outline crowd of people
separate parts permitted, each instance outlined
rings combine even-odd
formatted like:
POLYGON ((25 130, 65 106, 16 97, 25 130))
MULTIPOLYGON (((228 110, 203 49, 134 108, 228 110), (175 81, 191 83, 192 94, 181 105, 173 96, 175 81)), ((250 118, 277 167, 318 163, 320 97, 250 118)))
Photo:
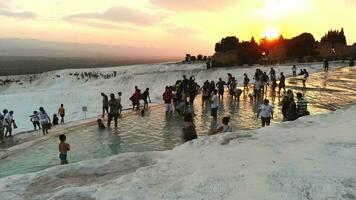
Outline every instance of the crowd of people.
MULTIPOLYGON (((260 69, 256 69, 251 81, 247 74, 243 74, 243 88, 238 88, 238 83, 236 78, 230 73, 227 74, 227 82, 220 78, 216 82, 207 80, 200 86, 195 80, 194 75, 187 78, 184 74, 181 80, 177 80, 172 86, 166 86, 162 97, 165 107, 166 116, 175 113, 183 117, 184 121, 183 136, 183 141, 188 141, 197 137, 195 129, 193 107, 196 97, 200 92, 202 100, 202 107, 206 106, 210 108, 210 113, 213 119, 217 119, 218 108, 220 107, 220 102, 224 97, 226 91, 233 100, 240 101, 240 96, 248 94, 251 102, 263 102, 258 109, 257 116, 261 118, 261 126, 268 126, 273 118, 273 107, 267 98, 267 93, 269 88, 272 98, 278 93, 279 95, 283 92, 282 108, 283 120, 294 120, 301 116, 308 115, 307 107, 307 103, 304 99, 302 93, 297 93, 297 103, 294 99, 292 90, 286 91, 286 78, 283 72, 280 72, 278 78, 274 68, 272 66, 267 74, 260 69)), ((121 115, 122 110, 121 99, 122 94, 120 91, 116 97, 112 92, 109 99, 106 94, 102 93, 103 102, 102 117, 103 119, 107 113, 108 119, 106 127, 101 119, 97 119, 98 129, 110 128, 112 120, 117 128, 118 124, 118 119, 121 115)), ((143 115, 148 108, 148 104, 151 100, 149 94, 149 87, 142 94, 139 88, 135 86, 134 92, 129 99, 132 104, 132 111, 138 111, 143 115)), ((218 129, 212 131, 210 134, 215 134, 221 132, 227 132, 233 130, 229 124, 231 117, 223 117, 222 124, 218 129)), ((304 89, 309 74, 306 69, 302 69, 298 75, 303 76, 302 80, 304 89)), ((297 76, 297 68, 293 65, 292 70, 293 76, 297 76)))
MULTIPOLYGON (((57 114, 54 114, 51 122, 51 119, 43 107, 40 107, 38 111, 34 111, 32 115, 29 116, 30 120, 33 125, 34 131, 41 130, 42 130, 43 135, 44 135, 48 134, 48 130, 53 126, 61 124, 64 124, 65 111, 64 106, 65 105, 61 104, 58 110, 57 114), (60 122, 58 117, 58 116, 60 116, 60 122)), ((5 138, 9 137, 13 137, 12 136, 13 129, 17 129, 17 125, 15 122, 14 115, 14 111, 5 109, 0 114, 0 143, 4 143, 5 142, 5 138)))
POLYGON ((83 80, 87 81, 93 79, 97 79, 101 78, 105 79, 109 79, 117 77, 118 74, 117 71, 113 71, 112 73, 101 73, 93 71, 89 71, 91 72, 80 72, 82 73, 77 72, 73 73, 69 73, 69 76, 73 76, 74 77, 78 80, 83 80))
MULTIPOLYGON (((268 73, 256 68, 251 81, 247 73, 243 74, 242 88, 238 87, 237 79, 230 73, 227 74, 227 80, 225 81, 220 77, 216 82, 207 80, 200 86, 196 81, 194 75, 187 78, 184 74, 181 80, 177 80, 172 86, 166 86, 162 98, 165 105, 166 116, 175 113, 183 117, 184 124, 182 137, 184 141, 192 140, 197 138, 197 134, 195 129, 193 108, 194 102, 198 94, 201 94, 202 102, 202 106, 209 107, 212 119, 216 120, 218 115, 218 110, 221 106, 220 103, 224 98, 226 90, 230 98, 236 101, 240 101, 241 94, 248 95, 251 102, 263 102, 255 115, 261 119, 261 126, 269 126, 274 116, 273 107, 267 98, 268 88, 272 98, 283 91, 283 100, 281 101, 283 120, 294 120, 302 116, 308 115, 307 102, 301 93, 296 94, 297 100, 295 100, 293 90, 286 91, 286 78, 283 72, 280 72, 278 77, 273 67, 271 67, 268 73)), ((107 95, 101 92, 102 100, 102 118, 96 120, 99 129, 103 130, 110 127, 113 120, 114 126, 118 128, 118 120, 122 114, 123 107, 121 102, 122 93, 118 92, 116 96, 114 93, 107 95), (103 120, 107 115, 107 123, 105 127, 103 120)), ((30 118, 35 131, 42 130, 43 135, 47 134, 51 127, 60 124, 64 124, 65 111, 63 103, 61 104, 57 113, 53 115, 52 120, 42 106, 38 111, 34 111, 30 118)), ((146 88, 143 92, 135 85, 134 91, 130 98, 132 105, 132 111, 140 112, 143 116, 149 108, 149 103, 151 103, 150 93, 150 89, 146 88)), ((0 142, 4 142, 4 137, 12 137, 12 128, 17 128, 14 118, 14 112, 4 109, 0 117, 0 142)), ((69 151, 69 144, 65 143, 66 139, 65 135, 61 135, 59 148, 61 164, 67 164, 67 151, 69 151)), ((101 74, 89 72, 70 74, 81 79, 89 78, 97 78, 101 76, 105 78, 117 77, 116 71, 111 74, 101 74)), ((222 118, 221 126, 209 133, 211 135, 224 132, 231 132, 230 117, 227 116, 222 118)), ((305 88, 309 74, 306 69, 302 69, 298 75, 302 76, 303 86, 305 88)), ((293 76, 297 76, 297 68, 293 65, 292 70, 293 76)))
MULTIPOLYGON (((267 98, 267 92, 269 87, 272 99, 276 95, 278 86, 278 93, 281 97, 281 93, 283 90, 283 99, 281 103, 282 108, 283 120, 288 121, 294 120, 302 116, 308 115, 310 114, 306 107, 308 103, 304 98, 302 93, 298 92, 297 95, 297 101, 295 101, 293 91, 291 90, 286 91, 286 78, 283 72, 280 72, 277 85, 277 77, 273 66, 268 73, 256 68, 255 74, 253 76, 253 80, 251 81, 247 74, 243 74, 243 89, 237 88, 237 79, 230 73, 227 74, 228 77, 226 82, 220 78, 215 85, 214 81, 205 81, 203 85, 200 89, 202 96, 202 106, 210 104, 210 112, 213 119, 217 120, 217 111, 220 106, 219 103, 224 97, 225 88, 227 90, 230 97, 235 100, 239 101, 241 94, 248 94, 251 102, 259 102, 263 100, 261 105, 260 105, 256 116, 261 118, 261 127, 269 126, 274 114, 274 107, 272 106, 267 98), (252 88, 252 92, 248 91, 252 88)), ((192 113, 188 113, 184 118, 183 139, 185 142, 196 138, 196 132, 192 113)), ((223 132, 231 132, 232 130, 231 126, 229 125, 230 117, 224 117, 222 120, 222 125, 215 130, 214 130, 209 134, 215 134, 223 132)), ((302 80, 303 88, 306 88, 306 82, 309 76, 309 74, 306 69, 301 69, 300 76, 303 76, 302 80)), ((296 66, 292 66, 292 72, 293 76, 297 76, 296 70, 296 66)), ((169 100, 164 102, 170 104, 169 100)))

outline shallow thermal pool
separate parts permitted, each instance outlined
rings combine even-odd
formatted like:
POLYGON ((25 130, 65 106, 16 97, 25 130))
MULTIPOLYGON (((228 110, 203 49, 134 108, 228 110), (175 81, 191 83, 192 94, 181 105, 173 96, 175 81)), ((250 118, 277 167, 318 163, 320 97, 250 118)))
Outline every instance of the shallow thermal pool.
MULTIPOLYGON (((125 152, 155 151, 172 149, 175 146, 181 144, 181 129, 183 125, 183 119, 176 115, 166 117, 163 106, 156 106, 143 116, 139 114, 133 113, 127 115, 119 121, 119 128, 100 132, 95 126, 79 129, 67 134, 67 140, 71 147, 68 158, 70 162, 77 162, 83 160, 105 157, 125 152)), ((302 91, 305 95, 307 100, 310 102, 309 109, 313 115, 328 112, 349 104, 356 103, 356 91, 352 88, 356 88, 356 68, 345 67, 327 73, 323 72, 311 74, 307 84, 308 89, 301 91, 301 77, 287 79, 287 86, 295 92, 302 91)), ((217 126, 223 116, 230 116, 233 130, 238 130, 255 129, 260 127, 260 121, 254 114, 258 108, 259 102, 256 103, 250 102, 247 93, 241 96, 240 102, 231 99, 226 95, 218 112, 218 122, 214 121, 210 116, 209 108, 201 106, 201 96, 197 97, 194 106, 195 123, 199 135, 204 135, 217 126)), ((0 161, 0 177, 3 177, 15 174, 38 171, 58 164, 58 138, 54 137, 50 139, 1 160, 0 161)), ((282 121, 279 103, 280 99, 278 95, 274 98, 268 93, 268 97, 272 102, 275 107, 275 117, 272 122, 277 123, 282 121)))

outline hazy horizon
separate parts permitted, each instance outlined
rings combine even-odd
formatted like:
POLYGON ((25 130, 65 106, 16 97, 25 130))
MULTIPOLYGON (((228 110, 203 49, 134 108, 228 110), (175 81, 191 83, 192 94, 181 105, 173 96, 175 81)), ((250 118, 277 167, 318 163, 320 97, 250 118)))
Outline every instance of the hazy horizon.
POLYGON ((175 57, 181 56, 185 53, 211 55, 214 51, 214 44, 225 36, 236 36, 242 40, 249 40, 253 35, 258 40, 268 34, 281 34, 287 39, 305 32, 312 33, 318 41, 328 30, 344 28, 348 44, 356 43, 356 30, 352 21, 355 17, 356 1, 348 0, 334 0, 330 1, 320 0, 230 0, 215 1, 209 0, 205 1, 199 0, 194 1, 182 0, 178 1, 156 0, 122 0, 116 1, 112 0, 104 1, 93 0, 83 1, 71 1, 65 0, 36 2, 24 0, 0 0, 0 20, 2 27, 0 38, 17 38, 29 40, 38 40, 46 42, 67 43, 79 43, 83 45, 92 44, 107 46, 119 46, 127 49, 121 53, 132 55, 139 51, 145 55, 160 53, 175 57))

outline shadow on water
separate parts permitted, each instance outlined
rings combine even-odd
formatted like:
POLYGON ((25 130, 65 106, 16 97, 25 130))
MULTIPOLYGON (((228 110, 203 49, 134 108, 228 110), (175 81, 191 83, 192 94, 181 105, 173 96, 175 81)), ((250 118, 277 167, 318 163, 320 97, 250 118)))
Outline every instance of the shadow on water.
MULTIPOLYGON (((143 115, 135 113, 119 120, 119 128, 100 131, 95 127, 88 127, 74 131, 67 135, 67 140, 71 146, 71 150, 68 157, 70 162, 75 162, 97 158, 101 158, 126 152, 158 151, 171 149, 182 143, 181 138, 181 131, 183 124, 182 117, 175 115, 166 116, 163 106, 159 106, 149 110, 143 115)), ((309 110, 313 115, 332 111, 346 105, 356 103, 356 92, 354 89, 356 85, 356 68, 345 67, 327 73, 323 72, 311 74, 307 83, 307 89, 303 90, 302 86, 301 77, 293 77, 288 79, 287 84, 287 89, 291 89, 295 92, 302 92, 309 102, 309 110)), ((220 124, 220 120, 225 116, 230 116, 232 126, 234 131, 241 130, 255 129, 260 127, 260 121, 255 115, 261 102, 251 102, 247 92, 242 94, 239 102, 232 99, 226 94, 221 102, 218 111, 218 119, 214 121, 210 115, 210 110, 208 106, 202 106, 201 96, 197 97, 193 108, 194 114, 194 122, 199 135, 205 135, 220 124)), ((13 155, 0 161, 0 177, 3 177, 15 174, 38 171, 59 164, 58 153, 58 138, 52 138, 26 150, 13 155)), ((273 94, 269 91, 267 95, 275 109, 275 117, 271 123, 278 123, 282 121, 280 105, 283 95, 273 94)))

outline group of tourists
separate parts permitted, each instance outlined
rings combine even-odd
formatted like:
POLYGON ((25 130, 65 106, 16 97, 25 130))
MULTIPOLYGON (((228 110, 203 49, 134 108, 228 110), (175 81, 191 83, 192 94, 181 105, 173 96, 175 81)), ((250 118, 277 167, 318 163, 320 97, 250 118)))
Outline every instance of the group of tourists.
MULTIPOLYGON (((77 72, 73 73, 69 73, 69 76, 73 76, 78 80, 83 80, 87 81, 91 79, 97 79, 101 78, 105 79, 109 79, 117 77, 118 74, 117 71, 112 71, 114 72, 103 74, 105 73, 100 73, 93 71, 89 71, 91 72, 80 72, 82 73, 77 72)), ((57 77, 59 76, 58 74, 57 77)))
POLYGON ((52 126, 55 126, 60 124, 64 124, 65 110, 64 106, 62 103, 59 108, 57 113, 53 115, 52 120, 51 122, 51 119, 43 107, 41 107, 40 106, 39 111, 35 111, 34 110, 33 115, 30 116, 30 121, 32 122, 34 129, 34 131, 41 130, 42 128, 43 135, 44 135, 48 134, 48 130, 51 129, 52 126), (60 116, 60 120, 59 118, 60 116))
MULTIPOLYGON (((113 93, 110 94, 110 100, 108 97, 105 93, 101 93, 102 99, 102 116, 100 117, 104 118, 106 113, 108 117, 107 124, 107 128, 110 128, 112 120, 114 123, 115 128, 118 127, 118 119, 121 115, 123 107, 121 102, 122 100, 122 92, 118 92, 117 96, 113 93)), ((140 89, 136 86, 134 92, 130 98, 128 99, 131 101, 132 105, 132 111, 140 111, 142 115, 149 109, 148 104, 151 103, 151 100, 149 92, 149 88, 146 88, 146 89, 142 94, 140 89), (143 106, 141 110, 140 106, 140 102, 143 101, 143 106)), ((102 119, 97 119, 97 124, 99 129, 104 129, 106 128, 102 121, 102 119)))
POLYGON ((14 117, 14 111, 9 111, 6 109, 5 108, 2 112, 2 115, 0 112, 0 143, 4 143, 6 137, 11 137, 12 135, 12 130, 17 128, 14 117))
MULTIPOLYGON (((228 78, 226 82, 220 78, 215 85, 214 81, 205 81, 203 85, 200 89, 202 96, 202 106, 210 104, 211 116, 215 121, 217 118, 217 113, 219 106, 219 102, 224 96, 225 89, 227 89, 230 96, 233 99, 239 100, 241 94, 249 91, 251 85, 253 89, 249 96, 252 101, 258 101, 263 99, 263 103, 259 107, 257 113, 257 117, 261 117, 261 127, 269 126, 274 113, 274 107, 270 103, 268 99, 264 98, 269 87, 272 95, 275 95, 277 87, 279 95, 283 91, 285 94, 281 103, 282 107, 283 120, 286 121, 294 120, 302 116, 308 115, 310 114, 307 108, 307 102, 301 93, 297 92, 297 101, 294 100, 294 95, 292 90, 286 91, 286 83, 285 85, 286 78, 283 72, 280 72, 279 81, 277 85, 277 79, 276 72, 272 66, 268 74, 257 68, 253 77, 253 81, 250 82, 250 79, 246 73, 243 76, 243 89, 237 88, 237 79, 230 73, 228 73, 228 78)), ((193 122, 193 116, 191 112, 184 116, 183 141, 188 141, 196 138, 195 126, 193 122)), ((222 120, 222 125, 215 130, 214 130, 209 134, 214 134, 222 132, 229 132, 233 129, 229 126, 230 117, 224 117, 222 120)), ((309 75, 306 69, 301 69, 301 73, 299 75, 303 76, 303 88, 306 88, 305 83, 309 75)), ((296 76, 296 66, 292 66, 293 76, 296 76)), ((166 108, 170 106, 170 101, 165 100, 166 108)))

